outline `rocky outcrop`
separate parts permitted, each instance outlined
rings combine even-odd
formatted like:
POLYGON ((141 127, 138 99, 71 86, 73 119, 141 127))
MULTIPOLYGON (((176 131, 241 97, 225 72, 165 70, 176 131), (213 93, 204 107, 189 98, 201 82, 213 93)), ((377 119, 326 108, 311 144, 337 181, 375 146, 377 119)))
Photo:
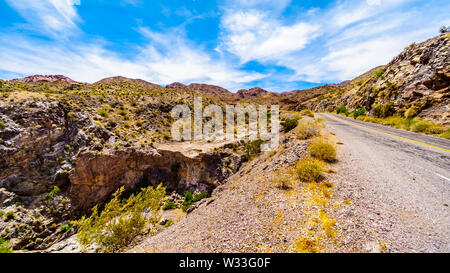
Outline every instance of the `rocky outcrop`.
POLYGON ((421 43, 410 45, 387 65, 378 67, 348 82, 343 83, 337 86, 330 86, 330 90, 313 99, 301 102, 300 107, 306 107, 317 111, 332 110, 341 105, 345 105, 351 110, 364 106, 369 111, 377 104, 384 104, 391 101, 396 113, 401 115, 412 106, 416 109, 418 116, 434 122, 446 125, 450 124, 450 91, 449 87, 450 81, 450 33, 446 33, 421 43))
POLYGON ((173 82, 175 83, 172 83, 168 85, 166 85, 166 88, 169 89, 182 89, 186 88, 186 85, 178 82, 173 82))
POLYGON ((243 89, 239 90, 236 94, 239 98, 251 98, 263 96, 271 92, 268 91, 258 87, 253 87, 255 88, 247 89, 249 90, 243 89))
POLYGON ((115 191, 122 186, 127 190, 134 190, 141 186, 156 186, 162 183, 169 192, 175 191, 183 194, 187 191, 201 191, 210 192, 226 178, 238 170, 241 163, 241 157, 231 153, 201 153, 193 157, 189 157, 180 152, 153 149, 149 150, 136 150, 131 149, 118 151, 106 151, 100 154, 91 151, 83 152, 79 155, 73 171, 70 176, 70 187, 69 194, 75 209, 86 209, 103 202, 115 191))
POLYGON ((42 82, 48 82, 52 83, 56 82, 75 83, 77 83, 68 77, 61 75, 33 75, 23 78, 10 80, 13 82, 27 83, 42 82))

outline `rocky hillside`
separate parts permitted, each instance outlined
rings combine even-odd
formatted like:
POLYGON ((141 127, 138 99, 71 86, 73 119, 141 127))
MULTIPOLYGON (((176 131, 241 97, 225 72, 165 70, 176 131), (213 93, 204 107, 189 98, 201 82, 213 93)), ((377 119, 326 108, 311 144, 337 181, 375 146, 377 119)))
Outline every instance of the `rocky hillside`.
POLYGON ((387 106, 392 109, 392 113, 402 115, 407 110, 411 108, 415 110, 418 116, 434 122, 446 125, 450 124, 450 92, 449 88, 450 80, 450 32, 417 44, 411 44, 388 64, 374 69, 350 81, 337 86, 330 86, 328 90, 318 96, 306 101, 300 101, 300 107, 307 107, 317 111, 333 110, 340 106, 344 105, 351 110, 362 107, 372 112, 377 105, 387 106))

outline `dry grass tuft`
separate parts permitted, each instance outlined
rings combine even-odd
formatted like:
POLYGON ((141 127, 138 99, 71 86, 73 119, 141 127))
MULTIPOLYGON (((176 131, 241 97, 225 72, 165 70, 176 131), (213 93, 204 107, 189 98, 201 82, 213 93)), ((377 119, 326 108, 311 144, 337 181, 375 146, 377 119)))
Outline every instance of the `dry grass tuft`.
POLYGON ((329 143, 319 142, 314 142, 309 145, 309 151, 311 155, 312 156, 319 159, 329 162, 334 162, 336 159, 336 151, 335 146, 329 143))

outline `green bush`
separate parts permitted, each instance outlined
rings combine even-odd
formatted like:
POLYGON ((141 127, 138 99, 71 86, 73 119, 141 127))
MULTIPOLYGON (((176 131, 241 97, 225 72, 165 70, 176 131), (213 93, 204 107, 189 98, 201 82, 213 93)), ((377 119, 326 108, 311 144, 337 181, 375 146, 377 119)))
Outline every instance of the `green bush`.
POLYGON ((433 124, 431 122, 427 121, 420 121, 413 124, 412 123, 411 130, 414 132, 426 132, 433 124))
POLYGON ((440 137, 448 139, 450 139, 450 128, 446 129, 440 136, 440 137))
POLYGON ((313 159, 304 159, 297 164, 296 169, 297 175, 300 180, 304 182, 317 182, 321 180, 323 176, 322 177, 323 169, 323 164, 321 161, 313 159))
POLYGON ((9 211, 5 214, 4 219, 6 221, 8 221, 14 219, 16 217, 13 211, 9 211))
POLYGON ((344 114, 347 116, 349 115, 349 112, 345 105, 343 105, 341 106, 336 109, 336 113, 339 114, 343 113, 344 114))
POLYGON ((375 75, 376 79, 378 79, 383 75, 385 71, 384 69, 379 69, 381 70, 378 70, 374 72, 374 77, 375 75))
POLYGON ((363 108, 359 108, 354 111, 353 114, 354 119, 356 119, 360 116, 364 116, 366 114, 366 110, 365 107, 361 107, 363 108))
POLYGON ((60 192, 60 188, 58 186, 54 186, 54 187, 46 196, 47 199, 51 199, 57 194, 60 192))
POLYGON ((79 220, 73 224, 79 227, 77 237, 80 244, 84 247, 88 246, 94 243, 98 245, 101 251, 108 252, 114 252, 126 246, 138 235, 142 232, 146 224, 149 223, 154 225, 158 223, 159 218, 158 213, 163 199, 165 195, 165 188, 160 185, 156 188, 150 187, 141 189, 140 193, 131 195, 129 198, 125 199, 120 198, 124 191, 123 187, 118 190, 113 196, 112 200, 106 204, 102 212, 99 214, 97 205, 93 208, 91 216, 87 218, 84 216, 79 220))
POLYGON ((108 115, 108 110, 104 109, 100 109, 102 110, 99 110, 98 114, 103 117, 107 117, 108 115))
POLYGON ((191 193, 193 192, 187 191, 189 192, 186 192, 184 200, 181 206, 182 210, 186 212, 192 204, 206 198, 206 194, 205 192, 201 192, 196 194, 191 193))
POLYGON ((176 207, 176 203, 174 201, 170 200, 161 208, 164 210, 168 210, 175 209, 176 207))
POLYGON ((0 254, 3 253, 11 253, 12 251, 10 247, 9 246, 9 241, 5 240, 4 238, 0 237, 0 254))
POLYGON ((251 141, 245 144, 244 149, 244 161, 250 161, 253 157, 261 152, 261 146, 263 143, 264 142, 260 139, 256 139, 258 140, 251 141))
POLYGON ((376 104, 373 108, 373 113, 376 117, 381 118, 385 118, 389 116, 391 116, 395 113, 395 109, 393 105, 393 102, 390 101, 384 104, 376 104))
POLYGON ((1 121, 0 122, 0 129, 2 129, 6 127, 6 126, 5 122, 1 121))
POLYGON ((336 160, 336 150, 334 146, 332 144, 320 142, 314 142, 309 145, 309 149, 311 156, 315 157, 316 158, 330 162, 332 162, 336 160))
POLYGON ((281 124, 283 128, 282 130, 286 133, 297 127, 298 123, 298 117, 294 117, 296 118, 285 118, 281 123, 281 124))

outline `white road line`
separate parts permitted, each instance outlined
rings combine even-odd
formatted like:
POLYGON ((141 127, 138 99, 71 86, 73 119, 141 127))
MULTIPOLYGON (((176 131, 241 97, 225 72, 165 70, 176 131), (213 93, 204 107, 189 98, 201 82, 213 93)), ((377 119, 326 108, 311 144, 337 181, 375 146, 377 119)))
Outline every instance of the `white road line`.
POLYGON ((436 175, 450 182, 450 179, 444 176, 437 173, 435 173, 436 175))

